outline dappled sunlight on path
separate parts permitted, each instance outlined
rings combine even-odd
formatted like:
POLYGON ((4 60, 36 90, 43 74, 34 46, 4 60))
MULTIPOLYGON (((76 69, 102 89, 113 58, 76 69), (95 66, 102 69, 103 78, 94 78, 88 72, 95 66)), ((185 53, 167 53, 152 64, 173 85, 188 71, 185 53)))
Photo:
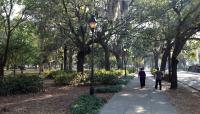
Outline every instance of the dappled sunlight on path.
POLYGON ((142 88, 140 88, 139 79, 137 78, 133 79, 124 89, 124 90, 114 95, 114 96, 102 109, 100 114, 177 114, 176 110, 169 102, 169 101, 168 97, 164 94, 163 90, 156 90, 154 89, 154 85, 155 81, 151 77, 147 77, 146 83, 146 87, 142 88))

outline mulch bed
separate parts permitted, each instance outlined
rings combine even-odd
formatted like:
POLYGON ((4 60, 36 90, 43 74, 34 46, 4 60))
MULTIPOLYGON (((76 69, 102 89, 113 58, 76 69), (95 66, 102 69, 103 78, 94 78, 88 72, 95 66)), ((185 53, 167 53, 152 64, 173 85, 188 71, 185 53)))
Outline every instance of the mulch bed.
MULTIPOLYGON (((70 106, 77 97, 83 94, 88 94, 89 92, 89 87, 87 86, 72 87, 68 86, 59 87, 57 86, 53 86, 51 83, 51 81, 48 81, 44 92, 43 92, 32 94, 15 95, 11 96, 1 96, 0 99, 0 114, 66 114, 69 110, 69 108, 70 106)), ((98 94, 96 95, 105 98, 106 100, 110 99, 113 95, 114 94, 98 94)))
POLYGON ((178 89, 174 90, 168 89, 170 88, 170 84, 166 82, 164 82, 163 85, 164 85, 164 89, 166 93, 170 99, 170 101, 176 108, 178 113, 181 114, 200 114, 200 92, 189 89, 187 89, 189 88, 182 85, 180 85, 179 84, 178 89))

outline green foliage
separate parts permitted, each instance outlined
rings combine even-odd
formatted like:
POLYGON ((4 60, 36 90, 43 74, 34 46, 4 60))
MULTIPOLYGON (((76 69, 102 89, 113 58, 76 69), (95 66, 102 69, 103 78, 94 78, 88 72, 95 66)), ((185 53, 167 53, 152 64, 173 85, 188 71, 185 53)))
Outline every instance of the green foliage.
POLYGON ((24 75, 17 75, 15 76, 8 76, 4 78, 0 81, 0 95, 9 95, 23 93, 27 93, 38 92, 42 90, 43 88, 43 78, 40 77, 36 75, 28 75, 30 76, 24 75))
POLYGON ((85 73, 82 74, 81 72, 75 73, 77 72, 69 72, 67 73, 63 71, 58 71, 54 74, 56 75, 54 77, 53 75, 56 85, 75 85, 84 84, 88 82, 89 78, 87 74, 85 73))
POLYGON ((155 68, 151 68, 151 73, 154 77, 157 70, 155 68))
POLYGON ((66 72, 62 70, 53 71, 49 70, 45 70, 42 75, 46 78, 49 79, 53 79, 57 76, 61 74, 64 74, 66 72))
MULTIPOLYGON (((120 77, 122 77, 125 71, 123 70, 112 70, 108 71, 104 70, 99 70, 95 72, 95 81, 102 84, 111 85, 115 85, 119 83, 120 79, 120 77)), ((127 73, 128 75, 128 70, 127 73)))
POLYGON ((102 84, 106 84, 110 85, 117 84, 118 80, 120 75, 118 75, 122 73, 117 71, 115 73, 114 69, 113 71, 99 70, 95 72, 95 81, 101 83, 102 84))
POLYGON ((135 73, 136 72, 136 68, 134 67, 130 68, 128 68, 128 72, 131 73, 135 73))
POLYGON ((98 113, 100 108, 102 107, 104 103, 103 99, 102 99, 95 96, 83 95, 81 96, 77 99, 75 101, 70 108, 70 114, 96 114, 98 113))
POLYGON ((114 93, 118 92, 122 90, 122 85, 114 85, 112 86, 104 87, 98 88, 96 89, 96 93, 114 93))

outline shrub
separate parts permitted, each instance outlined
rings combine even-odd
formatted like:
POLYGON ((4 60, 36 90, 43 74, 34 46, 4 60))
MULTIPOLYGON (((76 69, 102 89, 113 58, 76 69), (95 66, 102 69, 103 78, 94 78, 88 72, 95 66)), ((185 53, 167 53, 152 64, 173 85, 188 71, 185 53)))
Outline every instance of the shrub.
POLYGON ((95 81, 100 83, 103 84, 110 84, 108 85, 116 84, 118 80, 118 77, 116 72, 109 71, 103 70, 99 70, 95 72, 95 81))
POLYGON ((151 68, 151 73, 154 77, 157 70, 155 68, 151 68))
POLYGON ((89 79, 87 74, 85 73, 83 73, 83 74, 79 72, 80 73, 72 72, 67 73, 65 72, 59 72, 54 78, 56 85, 78 85, 83 83, 84 85, 87 81, 88 82, 89 79))
POLYGON ((57 74, 56 75, 54 78, 55 84, 58 85, 69 85, 71 80, 73 79, 73 74, 72 73, 60 72, 57 74))
POLYGON ((42 72, 42 76, 44 76, 44 78, 52 79, 54 77, 50 77, 49 74, 52 72, 49 70, 44 70, 44 72, 42 72))
POLYGON ((103 99, 102 99, 95 96, 83 95, 81 96, 77 99, 75 101, 70 108, 70 114, 96 114, 98 113, 100 108, 102 107, 104 103, 103 99))
POLYGON ((89 75, 87 73, 83 73, 79 72, 78 73, 74 73, 72 77, 74 78, 70 81, 70 84, 73 85, 85 84, 89 82, 89 75))
POLYGON ((114 93, 118 92, 122 90, 122 85, 113 85, 115 86, 111 86, 98 88, 96 90, 97 93, 114 93))
POLYGON ((131 67, 133 68, 128 68, 128 72, 131 73, 135 73, 136 71, 135 67, 131 67))
POLYGON ((9 95, 21 93, 27 93, 38 92, 42 90, 43 88, 43 78, 40 77, 36 75, 31 75, 33 76, 29 75, 30 76, 22 75, 17 75, 15 76, 8 76, 3 78, 0 82, 0 95, 9 95))
MULTIPOLYGON (((118 84, 120 76, 121 77, 122 77, 125 71, 123 70, 112 70, 108 71, 104 70, 99 70, 95 72, 95 81, 102 84, 113 85, 114 85, 118 84)), ((127 73, 128 75, 128 70, 127 73)))
MULTIPOLYGON (((64 70, 60 70, 54 71, 46 70, 43 72, 43 76, 48 79, 53 79, 57 76, 63 73, 65 73, 65 71, 64 70)), ((67 72, 70 73, 74 73, 72 72, 67 72)))

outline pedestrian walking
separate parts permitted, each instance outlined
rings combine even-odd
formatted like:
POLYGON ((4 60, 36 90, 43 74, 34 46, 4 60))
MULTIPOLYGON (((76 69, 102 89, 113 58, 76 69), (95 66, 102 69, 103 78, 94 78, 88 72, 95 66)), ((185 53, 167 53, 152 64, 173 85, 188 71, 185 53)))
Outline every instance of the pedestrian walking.
POLYGON ((163 75, 162 71, 158 70, 160 69, 158 67, 157 70, 155 74, 156 81, 155 85, 155 89, 157 89, 159 83, 160 91, 162 88, 162 79, 163 75))
POLYGON ((139 79, 140 77, 140 83, 142 89, 145 85, 146 74, 144 70, 144 68, 140 68, 140 70, 138 74, 139 79))

